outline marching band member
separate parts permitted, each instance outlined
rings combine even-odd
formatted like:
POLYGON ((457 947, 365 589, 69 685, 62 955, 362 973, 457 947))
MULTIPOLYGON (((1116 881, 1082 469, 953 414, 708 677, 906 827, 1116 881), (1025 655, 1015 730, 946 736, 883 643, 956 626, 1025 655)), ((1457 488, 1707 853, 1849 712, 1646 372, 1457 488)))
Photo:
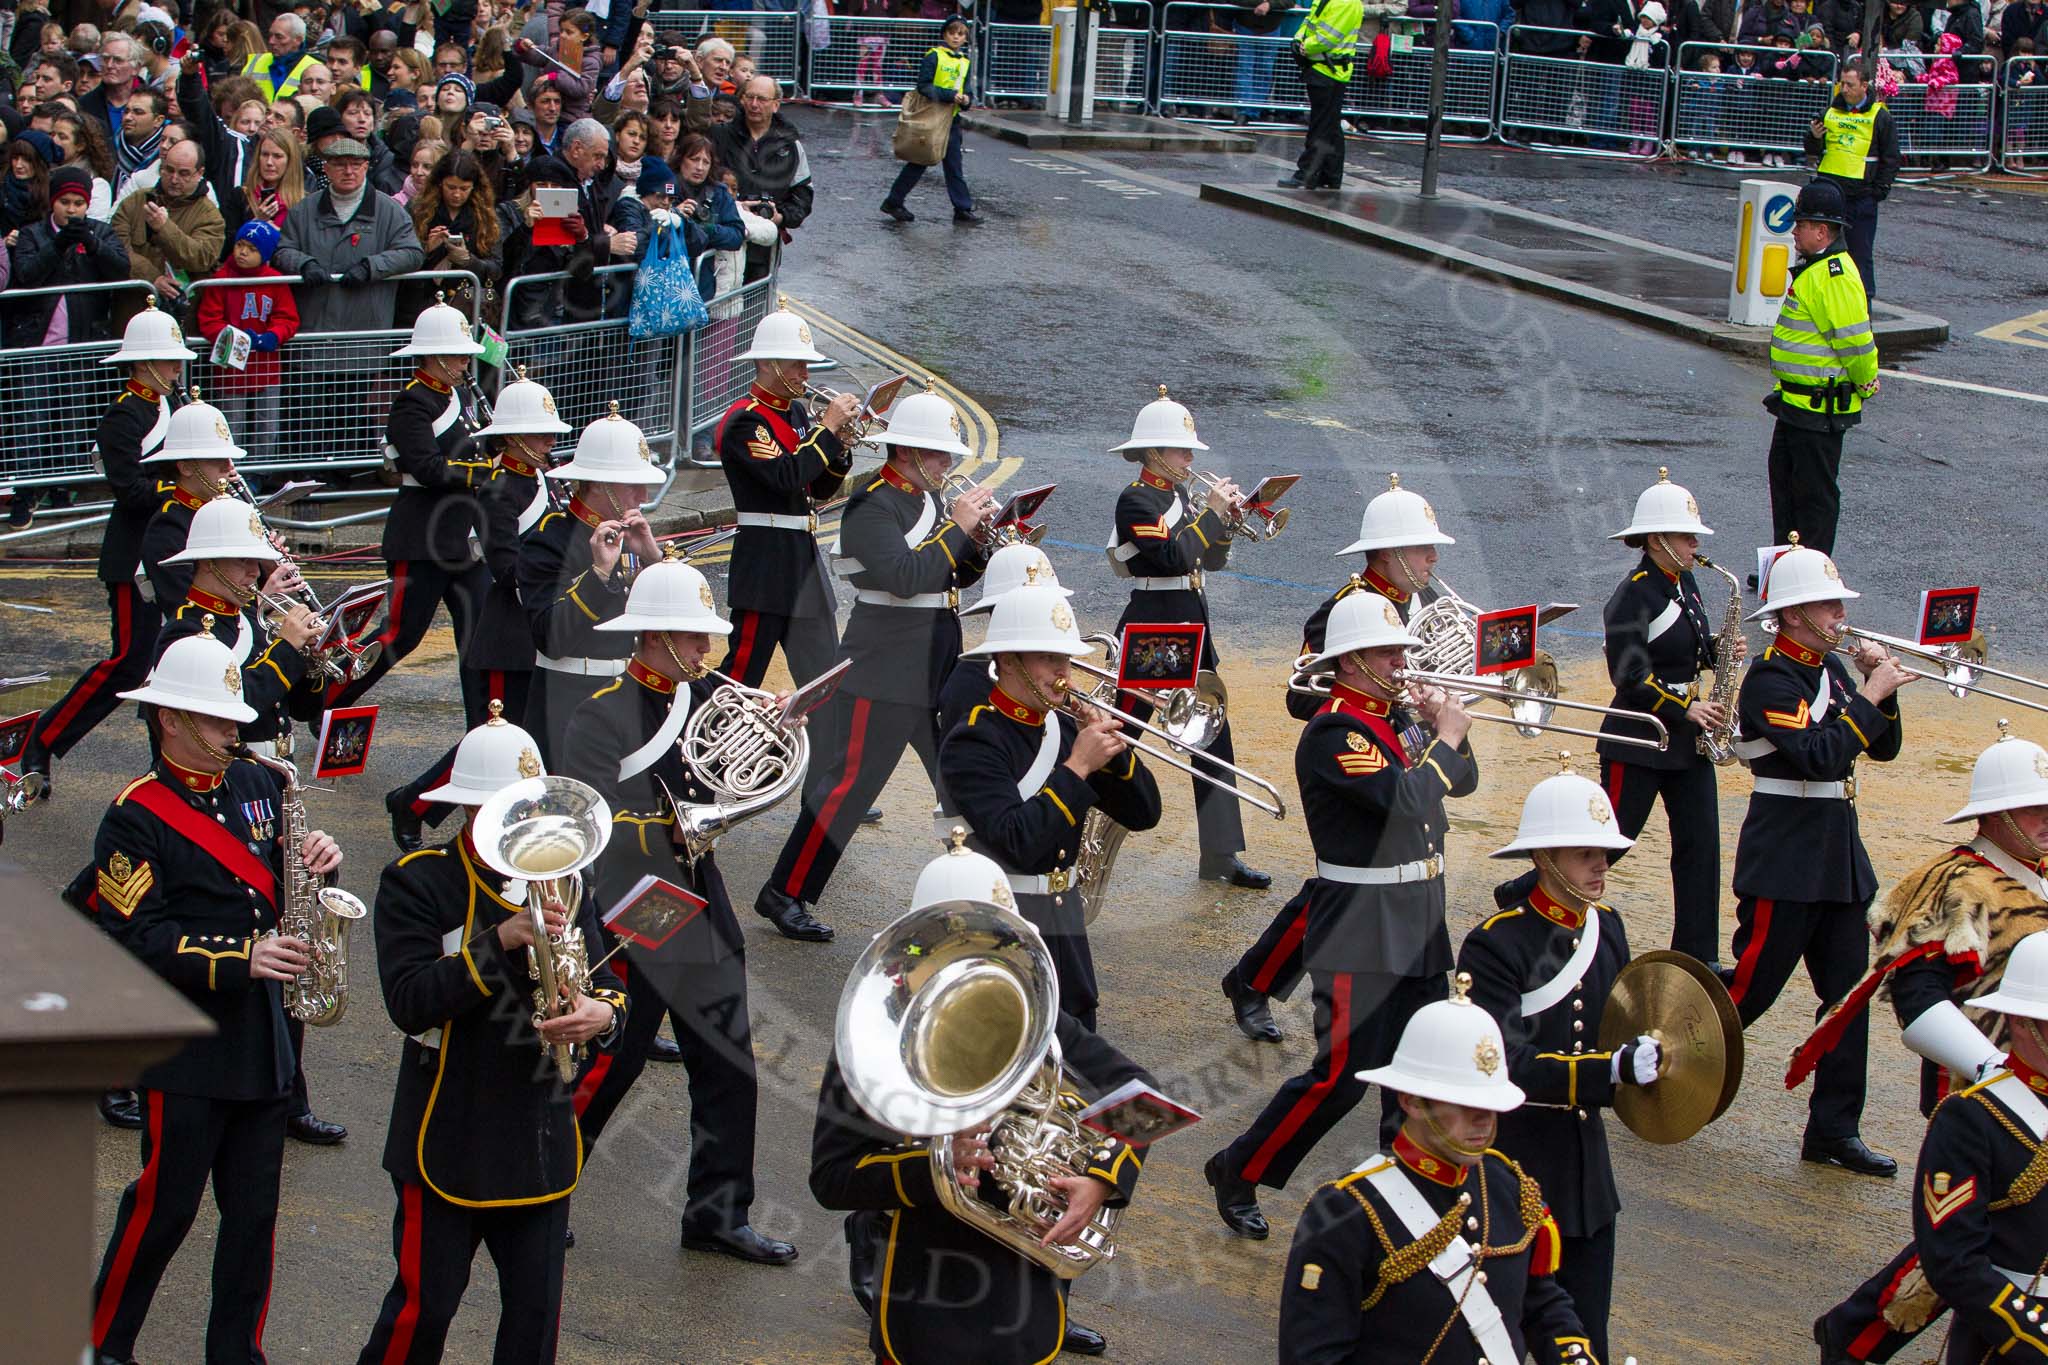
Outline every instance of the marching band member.
POLYGON ((1500 1023, 1508 1077, 1528 1096, 1526 1105, 1501 1115, 1496 1146, 1528 1171, 1544 1189, 1561 1236, 1556 1281, 1570 1295, 1593 1355, 1606 1360, 1619 1204, 1603 1115, 1621 1086, 1649 1084, 1659 1076, 1660 1044, 1646 1035, 1613 1052, 1597 1050, 1604 1006, 1630 954, 1623 917, 1601 901, 1610 857, 1631 846, 1605 791, 1588 779, 1564 771, 1537 784, 1526 797, 1516 838, 1491 856, 1532 858, 1537 879, 1521 902, 1489 917, 1462 943, 1457 969, 1471 978, 1471 999, 1500 1023))
MULTIPOLYGON (((546 1044, 591 1044, 602 1051, 617 1047, 629 1015, 617 978, 604 964, 595 968, 575 1010, 535 1026, 527 961, 534 925, 524 902, 504 899, 504 882, 479 857, 471 824, 478 808, 503 787, 544 773, 532 736, 503 720, 495 701, 489 719, 461 739, 448 781, 432 798, 467 808, 459 835, 442 845, 406 854, 384 869, 375 904, 376 955, 385 1004, 391 1020, 406 1036, 382 1162, 397 1192, 392 1238, 398 1269, 358 1365, 429 1365, 442 1359, 449 1326, 461 1304, 479 1242, 489 1250, 499 1280, 500 1308, 493 1365, 544 1365, 555 1360, 569 1201, 582 1165, 571 1099, 545 1052, 546 1044)), ((599 926, 587 898, 575 916, 588 944, 598 942, 599 926)), ((551 934, 567 928, 569 911, 549 900, 543 914, 551 934)))
POLYGON ((149 670, 162 611, 138 584, 143 534, 167 491, 139 462, 162 445, 189 351, 175 319, 155 308, 155 294, 148 295, 144 309, 127 324, 121 346, 101 363, 129 365, 128 380, 95 427, 95 451, 113 497, 95 573, 106 588, 111 620, 111 648, 107 657, 86 670, 61 700, 41 716, 22 753, 20 772, 40 774, 47 781, 52 760, 62 757, 117 706, 117 692, 137 686, 149 670))
MULTIPOLYGON (((534 647, 519 592, 518 567, 521 540, 551 508, 550 487, 544 478, 556 438, 572 430, 559 417, 547 388, 524 377, 523 367, 517 380, 503 385, 489 424, 474 433, 474 439, 496 462, 479 502, 484 560, 491 582, 462 665, 478 674, 485 698, 501 702, 503 712, 525 716, 534 666, 534 647)), ((385 802, 401 852, 419 848, 423 823, 438 826, 452 807, 423 800, 424 790, 446 782, 456 749, 452 748, 410 784, 387 793, 385 802)))
POLYGON ((814 415, 805 402, 809 364, 826 359, 813 348, 809 326, 786 306, 765 316, 755 330, 750 349, 735 359, 755 362, 755 377, 748 394, 729 407, 716 433, 718 452, 734 501, 738 527, 732 546, 728 591, 736 628, 720 671, 749 686, 760 686, 777 645, 784 649, 792 678, 801 685, 830 668, 836 647, 834 594, 817 541, 814 505, 835 495, 852 468, 851 430, 859 399, 842 393, 814 415))
POLYGON ((1000 863, 1016 897, 1018 913, 1043 934, 1055 960, 1062 1010, 1092 1030, 1099 994, 1080 893, 1072 885, 1072 870, 1081 853, 1078 836, 1087 810, 1095 805, 1130 831, 1156 827, 1161 813, 1157 786, 1115 718, 1099 712, 1083 724, 1065 709, 1071 659, 1087 653, 1062 589, 1047 584, 1017 588, 996 601, 983 643, 962 653, 962 658, 994 658, 997 678, 983 701, 943 740, 939 767, 947 796, 970 831, 974 846, 1000 863))
POLYGON ((541 745, 544 760, 552 760, 574 707, 623 670, 632 644, 627 638, 594 630, 596 625, 619 614, 636 571, 661 559, 661 551, 639 505, 646 489, 663 483, 640 428, 620 416, 615 402, 607 415, 586 425, 570 463, 546 471, 545 477, 574 485, 566 509, 546 512, 521 542, 516 583, 535 650, 536 677, 527 702, 525 727, 541 745))
POLYGON ((383 629, 375 636, 383 648, 364 676, 334 687, 331 705, 350 705, 419 645, 445 601, 455 631, 465 712, 471 727, 485 720, 485 696, 467 656, 490 579, 472 543, 483 519, 477 502, 492 473, 492 463, 475 445, 478 418, 469 371, 471 359, 482 353, 464 314, 444 302, 421 311, 408 344, 391 355, 417 359, 415 374, 392 402, 385 437, 387 455, 402 479, 384 527, 382 551, 392 583, 383 629))
MULTIPOLYGON (((1844 637, 1845 601, 1856 598, 1827 554, 1795 545, 1769 566, 1762 607, 1748 619, 1776 616, 1775 643, 1747 670, 1739 691, 1737 752, 1752 766, 1754 790, 1738 840, 1733 880, 1738 903, 1730 995, 1746 1028, 1769 1008, 1803 959, 1822 1004, 1844 998, 1866 971, 1870 944, 1864 915, 1876 891, 1876 879, 1863 845, 1854 800, 1854 764, 1861 754, 1888 763, 1900 753, 1902 731, 1895 691, 1913 676, 1884 651, 1868 643, 1858 644, 1853 659, 1864 680, 1859 692, 1834 650, 1844 637)), ((1895 1174, 1897 1161, 1871 1150, 1857 1134, 1866 1086, 1868 1016, 1858 1016, 1819 1066, 1801 1153, 1802 1159, 1882 1178, 1895 1174)))
POLYGON ((1493 1144, 1500 1119, 1523 1104, 1525 1095, 1508 1074, 1502 1033, 1492 1017, 1465 998, 1463 976, 1452 998, 1425 1005, 1408 1020, 1389 1063, 1357 1075, 1397 1098, 1403 1123, 1385 1151, 1313 1194, 1296 1229, 1281 1292, 1279 1338, 1280 1365, 1480 1365, 1533 1358, 1543 1365, 1599 1365, 1567 1292, 1558 1279, 1559 1236, 1538 1181, 1493 1144))
MULTIPOLYGON (((1156 400, 1139 410, 1129 439, 1111 449, 1141 469, 1118 498, 1110 552, 1112 567, 1130 583, 1131 595, 1117 629, 1133 622, 1211 622, 1202 588, 1202 571, 1223 568, 1229 552, 1228 512, 1241 490, 1227 479, 1210 488, 1198 509, 1187 492, 1195 453, 1209 448, 1198 439, 1193 418, 1184 406, 1170 399, 1163 384, 1156 400)), ((1271 886, 1271 875, 1248 867, 1239 856, 1245 845, 1238 800, 1213 783, 1192 778, 1200 848, 1199 877, 1257 891, 1271 886)), ((1225 763, 1235 762, 1232 735, 1227 720, 1205 753, 1225 763)), ((1200 668, 1215 669, 1218 655, 1212 630, 1205 632, 1200 668)), ((1142 695, 1129 700, 1130 712, 1142 721, 1151 719, 1154 708, 1142 695)), ((1235 785, 1228 771, 1205 765, 1218 782, 1235 785)))
POLYGON ((937 787, 939 691, 961 655, 958 591, 979 579, 988 554, 974 534, 993 509, 991 494, 975 487, 942 508, 938 495, 953 459, 967 454, 952 404, 934 392, 907 395, 893 407, 887 430, 871 438, 888 450, 888 461, 849 500, 840 523, 841 568, 857 591, 839 654, 852 664, 829 703, 813 742, 820 760, 807 776, 801 811, 754 906, 787 938, 828 942, 834 931, 812 914, 855 828, 896 768, 906 745, 915 750, 937 787))
MULTIPOLYGON (((1400 736, 1410 723, 1396 675, 1415 640, 1391 601, 1363 590, 1347 596, 1331 613, 1326 648, 1309 665, 1331 674, 1331 698, 1298 740, 1295 764, 1309 836, 1318 856, 1302 947, 1316 1002, 1317 1052, 1309 1070, 1285 1082, 1250 1128, 1204 1166, 1222 1221, 1237 1235, 1263 1240, 1269 1227, 1256 1199, 1259 1184, 1281 1188, 1324 1134, 1354 1108, 1367 1089, 1352 1067, 1385 1065, 1409 1016, 1443 994, 1452 956, 1445 920, 1442 848, 1447 826, 1443 800, 1475 791, 1479 772, 1466 737, 1471 719, 1455 699, 1434 689, 1417 689, 1406 700, 1435 736, 1412 755, 1400 736)), ((1397 1120, 1395 1096, 1383 1093, 1381 1132, 1390 1141, 1397 1120)))
POLYGON ((1869 1306, 1864 1291, 1814 1325, 1824 1365, 1891 1358, 1893 1352, 1949 1309, 1954 1315, 1943 1359, 1953 1365, 2048 1356, 2048 1200, 2041 1197, 2044 1144, 2048 1137, 2048 1042, 2040 1023, 2048 1018, 2048 932, 2036 931, 2013 947, 1999 990, 1976 998, 1973 1007, 1999 1016, 2010 1032, 2009 1051, 1985 1077, 1942 1100, 1928 1124, 1916 1168, 1912 1247, 1888 1268, 1883 1317, 1853 1340, 1828 1332, 1845 1310, 1869 1306))
MULTIPOLYGON (((176 410, 168 421, 161 445, 139 462, 144 466, 168 467, 174 477, 143 532, 140 557, 150 596, 161 613, 184 601, 194 574, 185 562, 172 562, 184 548, 195 512, 217 497, 227 496, 237 460, 246 453, 236 445, 222 413, 212 405, 195 400, 176 410)), ((304 587, 295 568, 281 563, 263 582, 264 592, 283 595, 304 587)))
POLYGON ((758 1233, 747 1221, 752 1202, 757 1086, 749 1021, 744 943, 714 854, 691 860, 685 851, 678 807, 715 805, 719 798, 685 760, 677 744, 689 717, 719 686, 704 675, 712 639, 730 631, 701 572, 673 560, 650 565, 636 577, 622 612, 592 628, 618 637, 633 650, 621 677, 591 696, 568 718, 561 770, 599 790, 613 808, 614 834, 594 870, 595 901, 609 911, 647 875, 659 876, 706 900, 705 908, 657 951, 633 947, 616 960, 635 1002, 619 1051, 596 1060, 579 1080, 575 1104, 586 1153, 637 1078, 664 1013, 672 1019, 691 1093, 691 1158, 680 1234, 682 1247, 770 1265, 789 1264, 798 1256, 794 1245, 758 1233))
MULTIPOLYGON (((1433 506, 1422 496, 1401 486, 1399 473, 1389 473, 1389 488, 1370 500, 1362 516, 1359 537, 1337 553, 1367 555, 1364 574, 1355 574, 1316 609, 1305 624, 1299 658, 1323 652, 1328 620, 1336 604, 1361 589, 1375 592, 1394 604, 1404 623, 1439 595, 1431 584, 1439 547, 1456 543, 1440 529, 1433 506)), ((1284 1037, 1267 1003, 1272 998, 1289 999, 1305 973, 1301 949, 1307 923, 1309 882, 1281 910, 1221 982, 1240 1031, 1253 1041, 1277 1043, 1284 1037)), ((1312 696, 1291 690, 1286 693, 1287 712, 1302 721, 1312 720, 1325 703, 1312 696)))
MULTIPOLYGON (((96 918, 101 926, 212 1020, 215 1029, 143 1073, 142 1172, 122 1196, 94 1288, 93 1343, 101 1361, 128 1362, 161 1277, 191 1226, 211 1174, 219 1213, 204 1357, 212 1365, 262 1359, 261 1332, 271 1284, 271 1261, 293 1059, 280 986, 309 967, 307 942, 274 934, 286 889, 278 832, 284 785, 271 768, 229 755, 238 725, 258 718, 242 697, 242 671, 226 645, 202 634, 175 641, 160 657, 143 685, 122 695, 142 705, 157 753, 151 772, 124 787, 101 822, 94 848, 96 918)), ((318 878, 338 869, 342 853, 325 832, 311 830, 299 849, 307 873, 318 878)))
MULTIPOLYGON (((1039 546, 1017 541, 1003 546, 989 555, 980 583, 981 593, 976 603, 958 609, 962 624, 969 617, 989 615, 1003 596, 1020 587, 1047 586, 1057 589, 1063 598, 1072 598, 1073 591, 1062 588, 1050 558, 1039 546)), ((994 662, 980 657, 960 657, 944 681, 939 700, 939 734, 942 739, 976 706, 985 701, 997 674, 994 662)))

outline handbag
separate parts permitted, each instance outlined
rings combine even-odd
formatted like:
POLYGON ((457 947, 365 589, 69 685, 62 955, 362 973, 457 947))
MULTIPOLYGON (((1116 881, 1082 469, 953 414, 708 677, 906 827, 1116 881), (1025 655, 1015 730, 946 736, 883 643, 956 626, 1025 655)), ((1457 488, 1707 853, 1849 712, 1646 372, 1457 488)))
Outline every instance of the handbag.
POLYGON ((629 337, 638 340, 681 336, 706 324, 710 316, 697 286, 681 227, 657 227, 635 281, 629 313, 629 337))
POLYGON ((933 102, 914 90, 904 94, 899 110, 899 119, 892 139, 892 150, 897 160, 927 166, 938 165, 943 159, 950 136, 954 105, 933 102))

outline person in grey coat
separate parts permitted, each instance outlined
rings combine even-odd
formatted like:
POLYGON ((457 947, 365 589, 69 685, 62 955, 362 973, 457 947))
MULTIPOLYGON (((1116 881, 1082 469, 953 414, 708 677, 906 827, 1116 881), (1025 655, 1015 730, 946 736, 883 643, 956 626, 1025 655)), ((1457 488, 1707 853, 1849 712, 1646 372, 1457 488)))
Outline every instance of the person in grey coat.
POLYGON ((325 151, 329 187, 305 198, 288 212, 273 263, 283 274, 305 277, 297 292, 302 333, 389 329, 393 327, 398 288, 393 278, 423 267, 424 253, 409 213, 391 197, 367 184, 369 148, 351 137, 336 139, 325 151))

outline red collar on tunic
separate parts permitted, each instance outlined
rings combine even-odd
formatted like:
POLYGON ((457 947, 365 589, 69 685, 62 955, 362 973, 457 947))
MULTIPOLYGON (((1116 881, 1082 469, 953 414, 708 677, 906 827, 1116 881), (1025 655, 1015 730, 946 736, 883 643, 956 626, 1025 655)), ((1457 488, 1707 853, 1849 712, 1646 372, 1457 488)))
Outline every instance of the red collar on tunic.
POLYGON ((628 677, 652 691, 665 695, 674 693, 677 687, 676 681, 648 667, 638 659, 634 658, 628 661, 625 672, 628 677))
POLYGON ((1028 705, 1009 696, 1000 686, 992 687, 988 704, 1006 717, 1024 724, 1035 726, 1042 725, 1046 712, 1028 705))
POLYGON ((159 758, 167 777, 177 785, 194 792, 209 793, 220 787, 224 780, 224 772, 202 772, 188 768, 173 761, 166 755, 159 758))
POLYGON ((572 496, 567 508, 573 516, 594 529, 601 525, 605 519, 602 514, 577 497, 572 496))
POLYGON ((1786 636, 1781 632, 1775 636, 1771 649, 1801 664, 1811 667, 1818 667, 1822 665, 1825 657, 1824 653, 1813 651, 1786 636))
POLYGON ((1341 711, 1347 709, 1364 715, 1386 717, 1391 712, 1391 703, 1342 684, 1333 684, 1331 699, 1333 708, 1341 711))
POLYGON ((2037 1094, 2048 1095, 2048 1077, 2033 1069, 2015 1054, 2007 1057, 2007 1066, 2015 1077, 2037 1094))
POLYGON ((195 586, 188 588, 187 603, 198 606, 220 618, 229 619, 239 614, 241 608, 226 600, 195 586))
POLYGON ((750 386, 749 397, 758 404, 779 411, 787 411, 791 405, 790 400, 771 393, 757 383, 750 386))
POLYGON ((1174 486, 1173 482, 1148 469, 1140 470, 1139 482, 1147 486, 1161 490, 1171 490, 1174 486))
POLYGON ((903 492, 914 495, 922 494, 923 490, 891 465, 885 463, 878 471, 879 477, 891 486, 903 492))
POLYGON ((1577 911, 1552 897, 1539 886, 1532 889, 1529 899, 1529 906, 1545 918, 1568 929, 1579 930, 1584 924, 1587 912, 1577 911))
POLYGON ((416 381, 441 394, 451 394, 453 390, 452 386, 445 383, 436 378, 423 369, 416 369, 414 377, 416 381))
POLYGON ((172 496, 174 501, 191 510, 195 511, 206 505, 207 500, 190 492, 181 486, 175 486, 172 490, 172 496))
POLYGON ((1410 595, 1383 577, 1376 570, 1368 569, 1363 576, 1363 581, 1366 587, 1398 605, 1406 603, 1410 595))
POLYGON ((1426 1151, 1407 1137, 1405 1129, 1397 1135, 1393 1147, 1393 1155, 1410 1171, 1446 1188, 1456 1188, 1464 1183, 1468 1168, 1459 1164, 1448 1162, 1426 1151))
POLYGON ((542 471, 540 465, 527 463, 508 449, 499 454, 499 462, 502 468, 511 473, 528 477, 539 477, 542 471))
POLYGON ((137 380, 131 378, 127 383, 127 391, 147 402, 154 403, 158 402, 161 396, 158 392, 137 380))

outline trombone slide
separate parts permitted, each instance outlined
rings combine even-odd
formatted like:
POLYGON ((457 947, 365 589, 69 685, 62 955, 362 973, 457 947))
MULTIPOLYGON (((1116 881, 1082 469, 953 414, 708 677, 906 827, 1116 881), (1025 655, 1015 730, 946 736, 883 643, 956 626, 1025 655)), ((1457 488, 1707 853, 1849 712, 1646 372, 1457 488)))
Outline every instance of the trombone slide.
MULTIPOLYGON (((1181 750, 1178 737, 1110 703, 1064 689, 1059 707, 1080 722, 1088 719, 1075 708, 1087 706, 1115 718, 1127 728, 1134 728, 1165 742, 1168 747, 1149 745, 1137 739, 1127 739, 1133 748, 1151 758, 1228 793, 1281 821, 1286 817, 1285 801, 1273 783, 1245 769, 1197 749, 1181 750), (1217 771, 1198 767, 1192 760, 1198 757, 1217 771), (1236 785, 1241 780, 1257 790, 1249 791, 1236 785)), ((1090 674, 1114 681, 1114 675, 1076 660, 1073 665, 1090 674)))

